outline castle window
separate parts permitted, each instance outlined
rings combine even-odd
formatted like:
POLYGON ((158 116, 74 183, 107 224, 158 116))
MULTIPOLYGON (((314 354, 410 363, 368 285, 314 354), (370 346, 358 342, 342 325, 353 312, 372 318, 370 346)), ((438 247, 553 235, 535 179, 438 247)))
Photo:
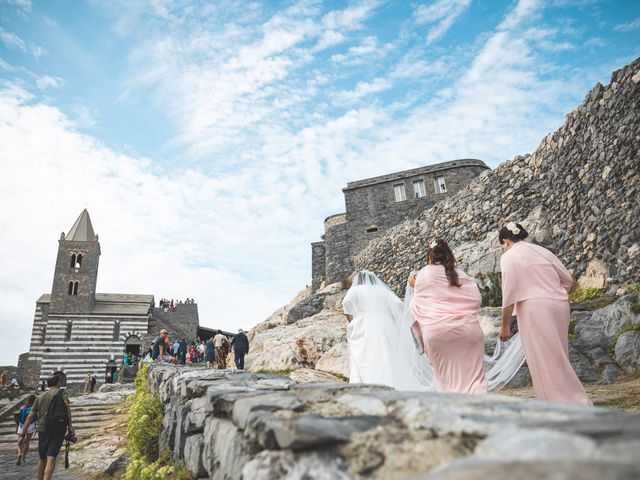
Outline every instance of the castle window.
POLYGON ((404 184, 397 184, 399 185, 394 185, 394 189, 395 201, 398 202, 405 201, 406 199, 406 193, 404 184))
POLYGON ((75 267, 76 263, 76 255, 74 254, 72 254, 71 257, 70 267, 73 268, 75 267))
POLYGON ((75 268, 80 268, 82 263, 83 258, 82 254, 78 254, 76 260, 75 268))
POLYGON ((373 225, 367 228, 366 229, 366 233, 374 233, 378 231, 378 227, 373 225))
POLYGON ((75 282, 73 285, 73 295, 77 295, 78 293, 79 282, 75 282))
POLYGON ((114 341, 118 341, 120 334, 120 323, 119 321, 115 321, 114 323, 113 340, 114 341))
POLYGON ((65 339, 65 341, 69 341, 71 340, 72 330, 72 321, 67 321, 65 339))
POLYGON ((435 192, 438 194, 446 193, 447 189, 445 179, 443 176, 438 177, 434 178, 434 184, 435 192))
POLYGON ((73 293, 74 284, 73 282, 69 282, 68 287, 68 295, 72 295, 73 293))
POLYGON ((415 198, 421 198, 426 196, 426 191, 425 184, 423 180, 413 181, 413 185, 415 198))

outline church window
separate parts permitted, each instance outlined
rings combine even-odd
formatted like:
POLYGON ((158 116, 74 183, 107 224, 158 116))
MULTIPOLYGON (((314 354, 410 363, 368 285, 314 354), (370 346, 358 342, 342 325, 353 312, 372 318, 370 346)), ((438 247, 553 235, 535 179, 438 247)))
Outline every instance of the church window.
POLYGON ((374 225, 370 226, 371 227, 366 228, 366 233, 374 233, 378 231, 378 227, 374 225))
POLYGON ((79 282, 76 281, 73 286, 73 295, 77 295, 78 293, 79 282))
POLYGON ((68 295, 72 295, 73 294, 74 282, 70 281, 68 285, 68 295))
POLYGON ((113 340, 114 341, 118 341, 120 334, 120 323, 119 321, 115 321, 114 323, 113 340))
POLYGON ((69 341, 71 340, 72 328, 72 321, 67 321, 66 330, 65 341, 69 341))
POLYGON ((71 260, 70 264, 71 268, 74 268, 76 265, 76 256, 74 252, 71 256, 71 260))
POLYGON ((434 178, 434 184, 435 192, 438 194, 446 193, 447 189, 445 179, 443 176, 438 177, 434 178))
POLYGON ((423 180, 413 181, 413 185, 415 198, 421 198, 426 196, 426 191, 425 184, 423 180))
POLYGON ((404 184, 397 184, 399 185, 394 185, 394 190, 395 200, 396 202, 400 202, 406 200, 406 193, 404 184))
POLYGON ((83 255, 82 254, 78 254, 76 258, 76 261, 75 268, 80 268, 82 263, 83 257, 83 255))

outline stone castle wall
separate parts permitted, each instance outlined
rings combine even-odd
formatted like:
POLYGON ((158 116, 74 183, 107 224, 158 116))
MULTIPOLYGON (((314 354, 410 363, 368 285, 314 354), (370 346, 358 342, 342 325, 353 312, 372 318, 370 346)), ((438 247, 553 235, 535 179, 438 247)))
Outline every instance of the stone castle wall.
POLYGON ((444 238, 454 247, 488 241, 506 220, 520 221, 536 213, 549 228, 545 246, 555 251, 576 277, 585 273, 590 263, 599 259, 607 270, 604 274, 614 283, 638 281, 640 267, 640 132, 640 58, 631 64, 613 73, 609 86, 597 85, 589 92, 581 105, 566 116, 564 124, 554 133, 548 135, 533 154, 519 156, 482 175, 460 191, 422 214, 417 220, 403 223, 373 241, 355 259, 355 269, 367 268, 377 273, 398 293, 402 293, 409 272, 424 265, 429 243, 436 238, 444 238))
POLYGON ((170 341, 185 338, 188 342, 197 338, 197 331, 199 324, 199 317, 197 304, 193 303, 187 304, 183 303, 175 305, 174 311, 164 312, 164 310, 158 307, 153 308, 151 317, 149 321, 148 336, 144 340, 146 341, 157 337, 161 329, 166 329, 169 333, 170 341))
POLYGON ((324 281, 330 283, 339 281, 350 275, 353 270, 353 259, 368 243, 399 223, 408 220, 414 219, 437 202, 454 194, 476 177, 488 169, 483 161, 472 159, 461 159, 348 183, 344 189, 346 212, 328 217, 325 221, 324 241, 312 243, 312 288, 315 292, 324 281), (403 185, 406 199, 396 202, 394 187, 403 185), (444 177, 446 184, 446 191, 438 191, 434 183, 438 177, 444 177), (423 195, 415 195, 414 190, 415 182, 423 185, 423 195))

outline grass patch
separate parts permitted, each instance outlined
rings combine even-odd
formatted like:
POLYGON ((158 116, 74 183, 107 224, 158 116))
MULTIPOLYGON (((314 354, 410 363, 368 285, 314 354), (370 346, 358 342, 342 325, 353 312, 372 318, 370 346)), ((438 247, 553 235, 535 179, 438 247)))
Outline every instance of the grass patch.
POLYGON ((482 299, 482 307, 502 307, 502 297, 501 274, 497 272, 492 272, 488 273, 480 274, 476 276, 482 299))
POLYGON ((568 333, 568 338, 574 340, 579 339, 579 333, 578 335, 575 331, 576 322, 577 323, 575 319, 570 319, 568 333))
POLYGON ((619 332, 613 336, 609 343, 608 348, 608 352, 613 359, 615 352, 615 347, 620 336, 625 333, 630 332, 640 332, 640 323, 636 324, 632 324, 629 320, 623 326, 619 332))
POLYGON ((633 302, 629 304, 630 310, 633 313, 637 315, 638 314, 640 314, 640 303, 633 302))
POLYGON ((593 300, 608 297, 604 289, 590 288, 576 288, 570 292, 569 297, 570 302, 583 302, 589 300, 593 300))
POLYGON ((159 436, 162 429, 164 410, 162 402, 158 395, 151 392, 148 376, 148 367, 145 363, 138 373, 135 380, 136 392, 133 397, 127 424, 127 453, 131 460, 127 468, 125 475, 126 480, 166 480, 170 479, 189 480, 190 476, 183 463, 172 465, 170 461, 170 451, 159 452, 159 436))
POLYGON ((332 373, 332 375, 333 375, 339 379, 341 381, 347 383, 349 383, 349 378, 343 375, 336 373, 332 373))

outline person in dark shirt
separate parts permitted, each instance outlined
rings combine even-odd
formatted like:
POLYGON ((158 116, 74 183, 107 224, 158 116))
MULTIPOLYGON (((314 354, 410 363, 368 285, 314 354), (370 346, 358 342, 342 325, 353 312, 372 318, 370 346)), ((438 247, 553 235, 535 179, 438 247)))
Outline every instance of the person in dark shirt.
POLYGON ((237 370, 244 370, 244 356, 248 353, 249 349, 249 342, 247 336, 241 328, 231 341, 231 346, 235 353, 235 362, 237 370))
POLYGON ((169 354, 169 348, 167 347, 168 339, 168 332, 163 329, 160 333, 159 337, 154 340, 151 354, 152 360, 160 363, 165 362, 176 363, 176 359, 169 354))
POLYGON ((215 351, 214 340, 212 336, 206 343, 205 348, 205 357, 207 364, 207 368, 213 368, 214 363, 215 359, 215 351))

